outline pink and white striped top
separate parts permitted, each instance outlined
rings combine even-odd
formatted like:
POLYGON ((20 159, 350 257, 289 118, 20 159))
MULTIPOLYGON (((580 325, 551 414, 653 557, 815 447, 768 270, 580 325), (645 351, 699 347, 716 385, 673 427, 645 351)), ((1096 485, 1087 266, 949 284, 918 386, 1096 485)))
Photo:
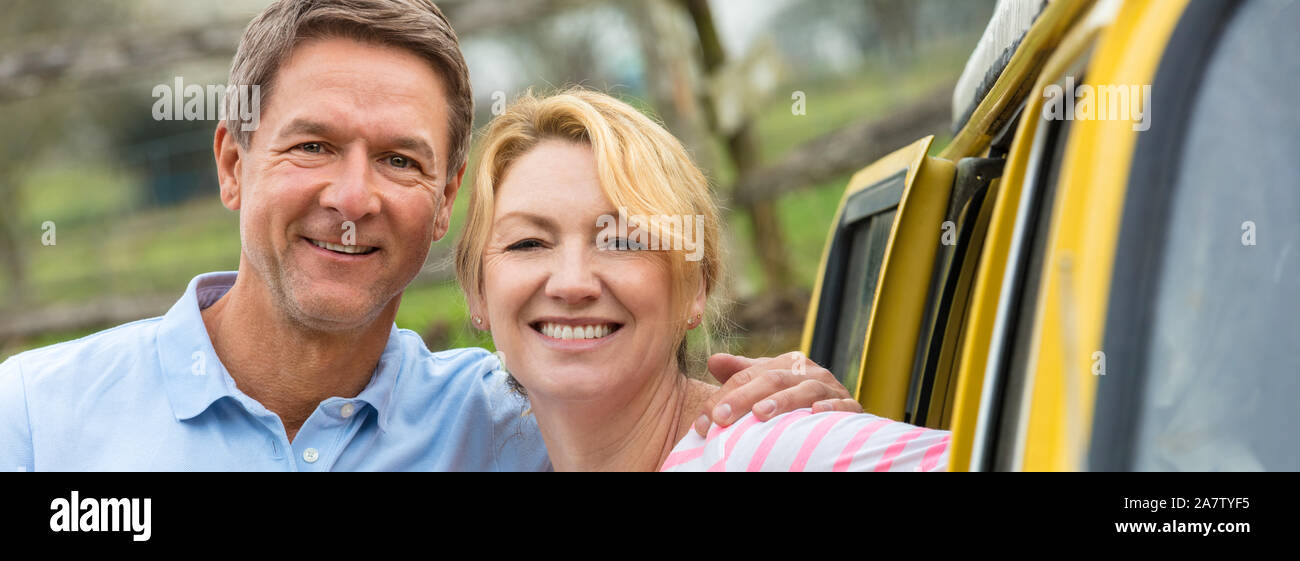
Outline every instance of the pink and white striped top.
POLYGON ((829 412, 813 414, 810 409, 800 409, 760 423, 751 412, 727 428, 712 425, 707 437, 701 437, 693 430, 677 444, 662 466, 663 471, 946 471, 951 432, 914 426, 868 414, 829 412))

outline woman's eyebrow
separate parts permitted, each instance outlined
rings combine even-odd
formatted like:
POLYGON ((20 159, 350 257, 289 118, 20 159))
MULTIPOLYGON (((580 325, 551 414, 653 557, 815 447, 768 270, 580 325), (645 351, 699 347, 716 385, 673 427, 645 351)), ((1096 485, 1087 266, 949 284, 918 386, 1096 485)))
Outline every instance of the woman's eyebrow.
POLYGON ((508 212, 504 214, 495 221, 499 223, 522 220, 544 229, 551 230, 557 229, 554 221, 548 217, 535 213, 519 210, 508 212))

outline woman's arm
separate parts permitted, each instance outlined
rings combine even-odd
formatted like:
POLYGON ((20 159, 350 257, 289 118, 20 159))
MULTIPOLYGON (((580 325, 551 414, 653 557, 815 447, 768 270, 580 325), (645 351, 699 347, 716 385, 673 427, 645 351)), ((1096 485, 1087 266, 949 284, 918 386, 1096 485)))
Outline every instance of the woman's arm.
POLYGON ((762 422, 750 413, 729 427, 712 426, 705 438, 693 433, 680 442, 664 464, 664 471, 946 471, 951 432, 914 426, 864 413, 829 412, 813 414, 809 409, 802 409, 762 422))

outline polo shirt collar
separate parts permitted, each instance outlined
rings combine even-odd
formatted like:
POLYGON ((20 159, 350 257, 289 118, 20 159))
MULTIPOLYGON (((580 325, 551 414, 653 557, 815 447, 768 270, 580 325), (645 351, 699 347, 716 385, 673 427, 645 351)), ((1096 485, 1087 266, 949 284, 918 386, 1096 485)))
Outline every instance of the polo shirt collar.
POLYGON ((376 411, 379 427, 383 432, 388 430, 389 420, 393 413, 393 395, 396 389, 398 379, 406 362, 397 328, 395 324, 390 327, 390 333, 371 380, 363 390, 353 399, 367 403, 376 411))
MULTIPOLYGON (((206 329, 200 311, 218 300, 235 284, 236 272, 215 272, 200 275, 191 280, 184 294, 163 317, 158 329, 157 343, 165 390, 176 420, 196 418, 221 398, 229 397, 243 403, 255 405, 252 412, 260 416, 274 416, 271 412, 241 392, 217 356, 206 329)), ((353 400, 363 402, 375 409, 381 430, 387 430, 396 383, 404 363, 397 328, 394 324, 371 381, 353 400)))

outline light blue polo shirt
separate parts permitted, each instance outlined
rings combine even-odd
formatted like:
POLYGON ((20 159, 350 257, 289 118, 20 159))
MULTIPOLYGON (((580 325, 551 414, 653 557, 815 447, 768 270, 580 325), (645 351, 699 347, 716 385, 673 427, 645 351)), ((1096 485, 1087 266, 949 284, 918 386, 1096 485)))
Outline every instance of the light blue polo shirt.
POLYGON ((0 471, 162 470, 251 471, 537 471, 551 469, 540 433, 524 399, 510 392, 498 358, 484 349, 468 348, 431 353, 417 334, 394 326, 371 381, 355 398, 332 397, 321 402, 290 443, 279 417, 239 390, 216 355, 199 312, 216 301, 234 284, 234 272, 202 274, 191 281, 183 297, 163 316, 130 323, 79 339, 21 353, 0 364, 0 471))

